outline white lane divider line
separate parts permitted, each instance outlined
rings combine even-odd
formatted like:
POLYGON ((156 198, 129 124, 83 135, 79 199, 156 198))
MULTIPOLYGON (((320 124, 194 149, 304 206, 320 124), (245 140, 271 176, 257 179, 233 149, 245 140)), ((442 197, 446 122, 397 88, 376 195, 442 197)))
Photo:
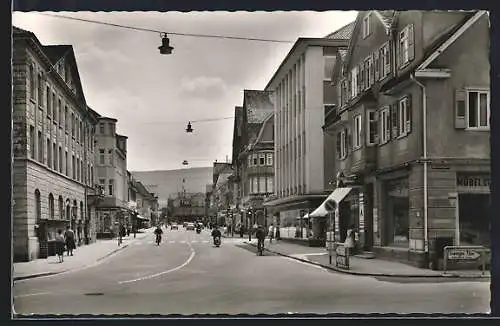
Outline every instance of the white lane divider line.
POLYGON ((15 298, 20 298, 33 296, 44 295, 51 294, 51 292, 39 292, 37 293, 32 293, 28 294, 20 295, 15 296, 15 298))
POLYGON ((169 241, 170 244, 175 243, 175 241, 169 241))
POLYGON ((135 282, 145 280, 151 279, 156 277, 176 271, 181 269, 187 265, 191 262, 195 255, 195 252, 193 248, 189 242, 188 244, 190 248, 191 252, 191 253, 188 259, 182 264, 174 268, 158 273, 131 280, 117 282, 120 284, 123 284, 135 282))
POLYGON ((204 240, 203 243, 209 243, 209 241, 208 240, 204 240))
POLYGON ((181 240, 180 243, 187 243, 187 241, 183 240, 181 240))
POLYGON ((192 240, 191 243, 197 243, 199 241, 195 240, 192 240))

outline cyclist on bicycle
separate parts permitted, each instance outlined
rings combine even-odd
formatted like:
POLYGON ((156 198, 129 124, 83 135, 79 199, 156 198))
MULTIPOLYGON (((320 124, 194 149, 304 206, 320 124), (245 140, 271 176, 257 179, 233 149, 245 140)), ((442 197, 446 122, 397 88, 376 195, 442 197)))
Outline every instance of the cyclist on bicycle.
POLYGON ((264 242, 266 235, 266 231, 264 227, 260 225, 258 226, 257 226, 255 235, 258 240, 257 248, 260 250, 263 250, 264 246, 264 242))
POLYGON ((157 227, 154 232, 156 236, 156 242, 158 246, 161 241, 161 235, 163 234, 163 230, 162 230, 160 225, 157 225, 157 227))

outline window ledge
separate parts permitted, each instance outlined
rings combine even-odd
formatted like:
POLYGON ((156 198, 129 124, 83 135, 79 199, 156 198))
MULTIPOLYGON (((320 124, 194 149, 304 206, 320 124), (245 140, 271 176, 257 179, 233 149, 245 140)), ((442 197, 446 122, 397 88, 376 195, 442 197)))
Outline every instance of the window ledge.
POLYGON ((468 127, 463 130, 469 131, 473 131, 488 132, 490 131, 490 127, 468 127))
POLYGON ((408 136, 409 134, 408 132, 403 134, 397 136, 397 138, 395 139, 399 140, 404 138, 408 136))

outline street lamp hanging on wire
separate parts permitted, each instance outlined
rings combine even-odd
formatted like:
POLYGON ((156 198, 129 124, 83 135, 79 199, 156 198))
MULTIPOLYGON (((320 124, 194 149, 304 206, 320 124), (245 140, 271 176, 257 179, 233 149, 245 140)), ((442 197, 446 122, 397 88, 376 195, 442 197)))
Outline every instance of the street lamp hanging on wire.
POLYGON ((173 49, 174 49, 169 43, 169 38, 168 38, 166 33, 163 33, 162 36, 162 45, 157 48, 159 49, 161 54, 166 55, 167 55, 171 54, 173 49))
POLYGON ((186 130, 187 133, 191 133, 195 130, 192 129, 191 122, 188 122, 186 130))

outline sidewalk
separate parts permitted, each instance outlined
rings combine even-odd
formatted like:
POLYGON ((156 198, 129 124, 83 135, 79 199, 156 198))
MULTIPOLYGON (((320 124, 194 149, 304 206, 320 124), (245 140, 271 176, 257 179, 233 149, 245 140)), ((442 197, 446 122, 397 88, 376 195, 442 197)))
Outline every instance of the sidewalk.
POLYGON ((58 274, 83 268, 98 262, 129 246, 129 244, 149 236, 154 229, 146 229, 141 233, 137 233, 135 239, 132 233, 130 235, 123 238, 123 242, 121 246, 117 246, 117 239, 103 240, 98 240, 94 243, 78 247, 74 252, 74 256, 67 256, 65 251, 63 263, 59 263, 59 258, 56 256, 52 256, 45 259, 39 259, 28 262, 13 263, 13 281, 58 274))
MULTIPOLYGON (((335 254, 332 258, 332 265, 329 264, 329 256, 325 248, 316 248, 280 241, 276 242, 275 240, 270 244, 267 238, 265 244, 265 249, 273 253, 316 265, 339 272, 357 275, 370 276, 399 277, 448 277, 471 278, 490 278, 490 272, 486 271, 484 276, 480 270, 451 271, 445 272, 419 268, 409 265, 397 262, 379 259, 375 258, 369 259, 350 256, 349 259, 350 270, 340 269, 335 266, 335 254)), ((245 243, 256 246, 256 239, 249 242, 247 237, 245 243)))

